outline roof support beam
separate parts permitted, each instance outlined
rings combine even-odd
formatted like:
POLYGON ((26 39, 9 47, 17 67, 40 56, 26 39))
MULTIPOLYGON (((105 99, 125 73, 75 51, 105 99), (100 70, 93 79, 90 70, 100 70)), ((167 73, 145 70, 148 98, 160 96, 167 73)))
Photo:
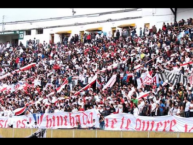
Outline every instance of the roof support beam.
POLYGON ((174 22, 176 22, 177 16, 177 8, 170 8, 174 16, 174 22))

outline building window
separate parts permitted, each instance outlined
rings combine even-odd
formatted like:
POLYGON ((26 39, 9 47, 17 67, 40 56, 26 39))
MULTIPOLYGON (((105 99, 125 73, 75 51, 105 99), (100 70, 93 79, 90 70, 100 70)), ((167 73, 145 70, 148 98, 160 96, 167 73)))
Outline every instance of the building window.
POLYGON ((31 30, 27 30, 26 33, 26 35, 31 35, 31 30))
POLYGON ((43 34, 43 29, 38 29, 36 30, 37 34, 43 34))

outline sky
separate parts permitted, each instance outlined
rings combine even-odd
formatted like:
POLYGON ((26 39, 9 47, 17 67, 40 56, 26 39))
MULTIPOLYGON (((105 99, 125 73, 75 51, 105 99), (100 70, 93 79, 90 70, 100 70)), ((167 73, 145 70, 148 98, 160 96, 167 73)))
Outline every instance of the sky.
MULTIPOLYGON (((0 8, 0 22, 2 22, 3 14, 4 16, 4 22, 18 21, 23 20, 31 20, 38 19, 49 18, 65 16, 72 16, 72 9, 68 8, 0 8)), ((124 9, 122 8, 116 8, 112 9, 108 8, 75 8, 76 14, 74 15, 90 14, 99 12, 103 12, 119 10, 124 9)))

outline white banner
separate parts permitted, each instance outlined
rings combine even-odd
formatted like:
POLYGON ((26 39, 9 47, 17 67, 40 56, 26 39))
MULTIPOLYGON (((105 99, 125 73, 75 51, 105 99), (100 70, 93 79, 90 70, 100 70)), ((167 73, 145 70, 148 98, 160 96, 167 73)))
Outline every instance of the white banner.
MULTIPOLYGON (((177 116, 162 116, 158 117, 142 116, 135 116, 131 114, 123 113, 119 114, 113 114, 106 117, 105 118, 105 130, 117 130, 140 131, 155 131, 178 132, 193 132, 193 117, 190 118, 186 118, 177 116)), ((24 116, 14 116, 10 118, 6 117, 0 117, 0 128, 6 128, 10 125, 13 124, 13 128, 27 128, 27 123, 28 121, 30 126, 31 125, 36 121, 38 126, 41 128, 51 129, 64 128, 72 128, 77 127, 77 126, 76 122, 79 121, 81 125, 82 128, 86 128, 90 127, 94 124, 96 128, 99 128, 99 116, 94 108, 91 110, 86 110, 88 111, 74 113, 68 112, 55 113, 43 114, 31 114, 28 116, 22 115, 24 116), (93 119, 95 119, 95 124, 94 122, 93 124, 93 119)))
POLYGON ((0 117, 0 128, 7 128, 8 126, 8 117, 0 117))
POLYGON ((162 116, 158 117, 140 116, 134 116, 131 114, 121 113, 123 114, 115 114, 105 117, 105 130, 120 130, 139 131, 157 131, 176 132, 193 132, 193 118, 185 118, 177 116, 162 116))
POLYGON ((44 128, 48 129, 49 128, 53 129, 62 128, 72 128, 77 127, 77 126, 76 122, 79 121, 81 125, 81 128, 87 128, 92 126, 93 124, 93 119, 95 119, 95 127, 98 128, 99 128, 99 117, 95 109, 91 109, 93 110, 86 110, 88 111, 74 113, 70 112, 59 113, 49 114, 44 114, 44 116, 40 126, 40 128, 44 128))
POLYGON ((13 128, 27 128, 27 126, 35 125, 34 124, 35 120, 40 128, 49 128, 53 129, 62 128, 72 128, 77 127, 77 121, 79 121, 81 125, 81 128, 85 128, 92 127, 93 123, 93 119, 95 119, 95 123, 94 123, 96 128, 99 128, 99 116, 94 108, 93 109, 82 112, 73 113, 71 112, 62 112, 54 113, 36 114, 31 114, 27 116, 26 115, 18 116, 14 116, 10 118, 6 117, 0 117, 0 128, 6 128, 10 125, 13 124, 13 128), (27 125, 27 122, 29 122, 29 125, 27 125))

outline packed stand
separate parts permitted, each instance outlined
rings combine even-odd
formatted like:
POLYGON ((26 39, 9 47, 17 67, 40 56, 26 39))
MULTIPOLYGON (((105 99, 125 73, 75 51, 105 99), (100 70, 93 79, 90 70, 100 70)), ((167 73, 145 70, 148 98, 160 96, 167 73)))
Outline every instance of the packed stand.
MULTIPOLYGON (((183 86, 183 84, 178 84, 174 86, 171 82, 163 85, 164 82, 160 79, 158 84, 143 85, 139 88, 137 84, 137 79, 141 77, 141 74, 148 71, 152 72, 152 76, 165 70, 173 71, 175 65, 183 75, 191 75, 193 69, 191 64, 186 68, 179 66, 181 64, 192 61, 193 36, 192 19, 188 19, 187 21, 183 20, 173 23, 163 23, 163 28, 158 30, 155 25, 151 29, 147 28, 139 28, 140 36, 137 36, 135 28, 124 29, 121 33, 118 29, 115 34, 95 33, 84 34, 83 43, 77 34, 69 40, 66 36, 61 43, 53 44, 49 44, 45 42, 41 44, 36 43, 36 39, 28 41, 27 47, 20 43, 18 47, 13 47, 8 44, 0 44, 0 61, 1 65, 0 70, 0 76, 11 72, 11 75, 0 80, 0 86, 13 85, 17 88, 14 92, 1 87, 0 98, 0 106, 1 116, 13 116, 16 109, 28 106, 27 112, 34 113, 74 112, 83 111, 93 108, 97 110, 100 115, 100 123, 101 129, 104 129, 105 123, 104 117, 112 114, 121 113, 129 113, 138 116, 153 116, 176 115, 183 117, 193 117, 193 89, 192 85, 183 86), (111 87, 107 87, 106 89, 102 89, 109 80, 115 74, 117 75, 115 84, 111 87), (81 89, 91 82, 96 73, 98 85, 94 83, 86 90, 76 94, 81 89), (13 72, 15 70, 32 63, 36 63, 36 65, 31 67, 29 70, 13 72), (148 91, 151 93, 146 97, 138 99, 141 94, 148 91), (104 69, 116 63, 119 65, 116 68, 104 69), (62 84, 67 80, 67 85, 61 89, 62 84), (140 70, 135 68, 141 64, 140 70), (128 74, 134 74, 128 78, 128 74), (176 55, 171 57, 174 53, 176 55)), ((79 123, 78 128, 81 128, 79 123)))

